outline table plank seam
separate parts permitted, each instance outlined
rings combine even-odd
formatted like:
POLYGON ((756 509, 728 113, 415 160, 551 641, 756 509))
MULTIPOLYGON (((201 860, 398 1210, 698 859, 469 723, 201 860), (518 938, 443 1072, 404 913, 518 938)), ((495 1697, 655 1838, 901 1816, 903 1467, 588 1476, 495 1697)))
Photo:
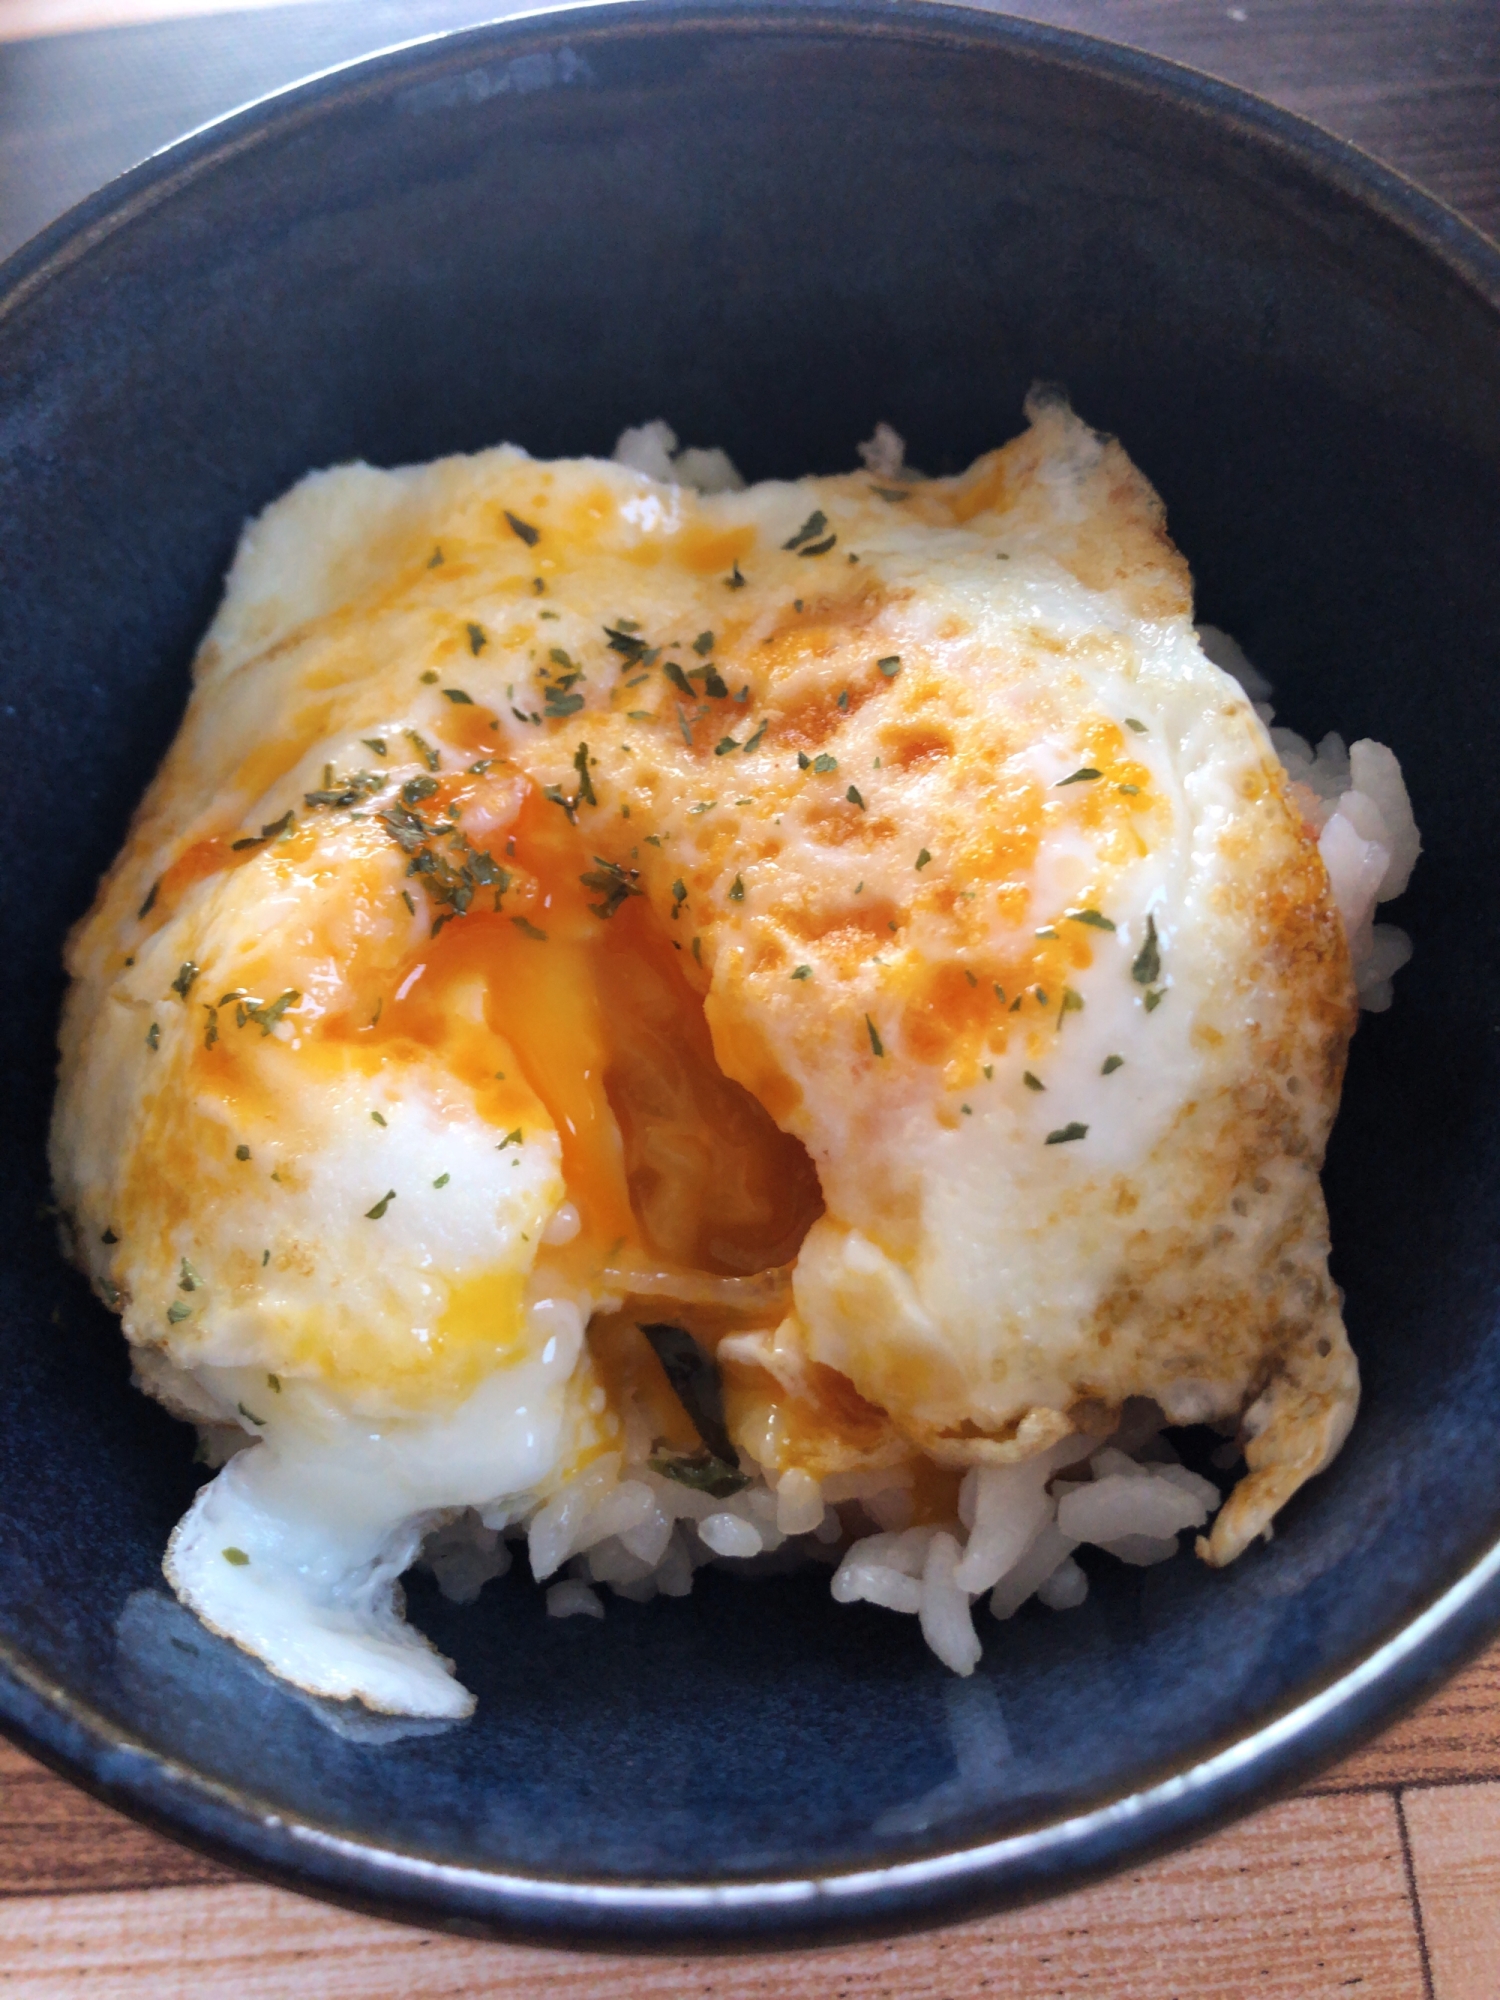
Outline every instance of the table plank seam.
POLYGON ((1417 1885, 1409 1831, 1403 1800, 1403 1787, 1393 1787, 1393 1796, 1405 1885, 1413 1921, 1422 1974, 1424 2000, 1436 2000, 1423 1908, 1417 1885))

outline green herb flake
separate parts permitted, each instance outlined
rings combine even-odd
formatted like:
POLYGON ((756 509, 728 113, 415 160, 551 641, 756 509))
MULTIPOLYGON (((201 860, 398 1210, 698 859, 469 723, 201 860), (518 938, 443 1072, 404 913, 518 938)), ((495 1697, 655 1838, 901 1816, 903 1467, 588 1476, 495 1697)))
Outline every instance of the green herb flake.
POLYGON ((1125 1059, 1117 1054, 1112 1054, 1105 1059, 1100 1072, 1101 1076, 1108 1076, 1123 1065, 1125 1059))
POLYGON ((893 678, 899 673, 902 664, 901 657, 897 655, 881 658, 877 663, 878 669, 882 676, 888 679, 893 678))
POLYGON ((812 768, 815 773, 825 775, 837 770, 837 759, 829 753, 821 753, 813 760, 812 768))
POLYGON ((426 670, 418 677, 423 685, 432 685, 438 683, 439 675, 435 670, 426 670))
POLYGON ((972 1107, 966 1103, 960 1106, 961 1112, 965 1115, 972 1115, 972 1107))
POLYGON ((240 1567, 249 1565, 250 1557, 238 1547, 230 1546, 224 1548, 221 1552, 224 1560, 233 1566, 240 1567))
POLYGON ((150 1026, 145 1039, 147 1047, 154 1052, 158 1051, 160 1044, 160 1024, 154 1021, 150 1026))
POLYGON ((268 1373, 266 1379, 267 1385, 273 1392, 278 1394, 282 1393, 283 1387, 280 1377, 274 1373, 268 1373))
POLYGON ((287 989, 272 1003, 245 1009, 245 1020, 254 1022, 261 1027, 263 1037, 270 1036, 288 1010, 296 1006, 303 997, 298 989, 287 989))
POLYGON ((1065 911, 1064 915, 1068 920, 1108 932, 1115 932, 1116 925, 1095 908, 1072 908, 1065 911))
POLYGON ((449 1173, 445 1172, 434 1180, 432 1184, 434 1189, 441 1189, 447 1185, 451 1177, 449 1173))
POLYGON ((1085 1004, 1082 996, 1073 989, 1064 987, 1059 1012, 1059 1025, 1068 1013, 1083 1010, 1085 1004))
POLYGON ((365 1219, 379 1220, 384 1218, 390 1204, 396 1198, 396 1191, 392 1189, 387 1192, 370 1210, 365 1212, 365 1219))
MULTIPOLYGON (((248 836, 232 843, 232 851, 240 851, 256 847, 278 837, 291 829, 294 824, 294 813, 290 809, 276 821, 263 825, 259 836, 248 836)), ((367 777, 367 790, 379 789, 380 780, 367 777)))
POLYGON ((728 899, 736 902, 744 900, 745 891, 742 876, 738 872, 727 893, 728 899))
POLYGON ((725 735, 715 746, 715 755, 723 756, 741 747, 734 737, 725 735))
POLYGON ((270 1260, 270 1248, 263 1249, 262 1264, 262 1268, 266 1268, 270 1260))
POLYGON ((361 803, 368 797, 382 789, 384 781, 373 773, 361 772, 348 777, 336 777, 332 765, 324 765, 324 787, 304 794, 304 801, 309 807, 347 808, 361 803))
POLYGON ((607 647, 621 657, 621 671, 633 670, 637 667, 650 664, 646 657, 649 650, 644 640, 638 636, 638 628, 634 620, 620 619, 614 627, 604 626, 607 647))
POLYGON ((747 580, 741 572, 736 558, 733 564, 730 576, 724 580, 726 587, 737 590, 745 587, 747 580))
POLYGON ((387 744, 385 739, 379 738, 360 739, 364 746, 370 748, 374 754, 383 757, 387 755, 387 744))
POLYGON ((505 1150, 513 1144, 520 1145, 523 1141, 523 1128, 514 1128, 497 1146, 497 1150, 505 1150))
POLYGON ((1147 725, 1133 717, 1125 717, 1126 725, 1135 733, 1142 734, 1148 733, 1147 725))
POLYGON ((372 1111, 370 1115, 373 1121, 378 1125, 383 1128, 387 1127, 387 1122, 384 1116, 378 1111, 372 1111))
POLYGON ((699 633, 692 643, 692 649, 699 657, 703 657, 713 650, 715 642, 715 635, 710 629, 699 633))
POLYGON ((804 981, 811 977, 812 967, 806 963, 795 968, 790 975, 793 980, 804 981))
POLYGON ((875 1057, 881 1058, 886 1054, 881 1038, 871 1017, 866 1013, 865 1020, 872 1052, 875 1057))
POLYGON ((654 1353, 672 1389, 705 1448, 721 1468, 739 1477, 736 1453, 725 1423, 722 1381, 716 1361, 685 1329, 671 1324, 641 1323, 639 1329, 654 1353))
POLYGON ((1131 968, 1133 981, 1144 986, 1154 985, 1160 977, 1161 961, 1159 942, 1154 922, 1154 915, 1148 914, 1145 938, 1131 968))
POLYGON ((236 1146, 235 1155, 237 1161, 246 1162, 251 1159, 251 1148, 246 1144, 242 1143, 236 1146))
POLYGON ((1054 788, 1059 788, 1081 782, 1090 782, 1098 780, 1102 775, 1100 771, 1093 767, 1081 767, 1062 780, 1058 781, 1054 788))
POLYGON ((827 519, 822 510, 813 512, 791 538, 782 545, 786 551, 795 551, 822 535, 827 526, 827 519))
POLYGON ((535 547, 540 539, 540 532, 536 527, 520 518, 507 508, 504 516, 513 533, 528 547, 535 547))
POLYGON ((919 871, 929 864, 932 858, 930 852, 924 847, 919 853, 915 862, 915 869, 919 871))
POLYGON ((1073 1142, 1085 1138, 1089 1129, 1086 1124, 1072 1122, 1048 1134, 1044 1144, 1048 1146, 1073 1142))
POLYGON ((143 920, 151 911, 155 905, 161 884, 159 878, 152 886, 138 910, 137 915, 138 920, 143 920))
POLYGON ((866 803, 861 794, 855 786, 851 784, 846 791, 846 800, 862 810, 866 810, 866 803))
POLYGON ((829 552, 836 545, 837 535, 831 533, 823 540, 803 546, 798 552, 800 557, 819 557, 829 552))
POLYGON ((1027 1088, 1035 1092, 1043 1092, 1046 1087, 1030 1070, 1023 1072, 1022 1081, 1027 1088))
POLYGON ((410 913, 415 914, 416 906, 413 898, 409 890, 402 889, 402 898, 406 904, 410 913))
POLYGON ((1004 1005, 1006 1000, 1004 989, 998 982, 993 982, 993 989, 996 997, 1000 1004, 1004 1005))
POLYGON ((238 1413, 252 1423, 261 1428, 265 1428, 265 1420, 260 1418, 250 1411, 241 1401, 237 1406, 238 1413))
POLYGON ((1139 787, 1129 784, 1122 783, 1116 787, 1117 791, 1122 794, 1128 796, 1138 796, 1140 791, 1139 787))
POLYGON ((436 772, 439 768, 439 754, 416 730, 407 730, 405 734, 407 739, 413 746, 430 772, 436 772))
POLYGON ((977 988, 978 982, 977 976, 968 968, 964 968, 964 975, 967 982, 971 988, 977 988))
POLYGON ((589 755, 587 743, 580 741, 572 762, 578 777, 578 786, 574 804, 585 803, 595 807, 598 803, 589 772, 589 755))
POLYGON ((910 496, 910 489, 895 488, 877 485, 872 485, 871 492, 884 501, 893 504, 906 501, 910 496))
POLYGON ((601 901, 589 906, 593 914, 603 919, 611 918, 629 896, 641 896, 644 892, 637 886, 638 872, 594 855, 597 867, 579 876, 581 884, 599 894, 601 901))
POLYGON ((441 566, 444 560, 443 553, 440 546, 435 546, 433 552, 426 565, 429 570, 441 566))
POLYGON ((177 1325, 189 1317, 191 1309, 185 1300, 175 1300, 167 1307, 166 1318, 169 1324, 177 1325))
POLYGON ((837 699, 836 706, 842 711, 847 711, 849 703, 849 689, 846 687, 841 690, 837 699))
POLYGON ((547 941, 548 933, 534 925, 526 917, 519 916, 511 918, 513 925, 525 936, 535 941, 547 941))
POLYGON ((993 1076, 993 1064, 985 1064, 983 1067, 983 1074, 986 1080, 992 1080, 993 1076))
POLYGON ((101 1234, 101 1242, 109 1247, 119 1242, 119 1236, 110 1228, 106 1228, 101 1234))
POLYGON ((1144 997, 1144 1006, 1147 1013, 1154 1012, 1165 997, 1165 989, 1156 989, 1147 992, 1144 997))
POLYGON ((727 1498, 751 1485, 749 1477, 706 1450, 691 1455, 673 1454, 657 1449, 647 1460, 648 1467, 660 1476, 715 1498, 727 1498))
MULTIPOLYGON (((472 697, 462 689, 456 688, 443 688, 443 693, 448 700, 455 705, 474 705, 472 697)), ((478 628, 470 628, 471 631, 478 628)))
POLYGON ((684 695, 691 699, 696 699, 695 692, 684 671, 677 662, 668 660, 664 665, 663 671, 668 681, 684 695))

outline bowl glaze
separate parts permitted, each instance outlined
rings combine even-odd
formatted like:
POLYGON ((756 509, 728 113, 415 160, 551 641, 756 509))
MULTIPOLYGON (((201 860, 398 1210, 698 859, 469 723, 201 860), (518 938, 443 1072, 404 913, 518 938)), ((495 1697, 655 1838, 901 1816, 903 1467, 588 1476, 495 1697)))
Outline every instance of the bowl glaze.
POLYGON ((1500 251, 1395 176, 1309 126, 1205 77, 1067 33, 943 4, 729 4, 612 5, 505 22, 360 62, 239 112, 150 160, 63 220, 0 271, 0 673, 4 673, 7 1145, 0 1322, 0 1722, 30 1749, 120 1807, 272 1879, 384 1914, 471 1932, 593 1946, 778 1945, 931 1922, 1045 1893, 1199 1833, 1349 1747, 1500 1624, 1500 1496, 1491 1467, 1500 1389, 1499 931, 1484 888, 1500 759, 1500 251), (516 1572, 459 1612, 415 1579, 411 1610, 480 1696, 469 1726, 403 1725, 321 1709, 203 1631, 166 1594, 159 1557, 195 1483, 190 1435, 132 1392, 119 1331, 56 1253, 43 1154, 64 928, 82 911, 182 707, 188 663, 243 520, 310 467, 361 456, 386 465, 511 439, 542 455, 607 451, 622 426, 661 413, 691 442, 724 444, 750 477, 842 468, 881 417, 937 472, 1012 434, 1035 377, 1062 381, 1087 419, 1118 434, 1164 495, 1206 617, 1233 631, 1275 682, 1282 721, 1389 741, 1404 759, 1427 850, 1397 916, 1417 941, 1394 1011, 1361 1026, 1327 1172, 1338 1276, 1367 1383, 1363 1415, 1342 1458, 1287 1509, 1274 1542, 1218 1576, 1189 1559, 1142 1572, 1100 1562, 1082 1610, 990 1624, 981 1671, 958 1683, 925 1652, 912 1620, 830 1604, 825 1575, 741 1584, 709 1572, 691 1598, 558 1623, 516 1572))

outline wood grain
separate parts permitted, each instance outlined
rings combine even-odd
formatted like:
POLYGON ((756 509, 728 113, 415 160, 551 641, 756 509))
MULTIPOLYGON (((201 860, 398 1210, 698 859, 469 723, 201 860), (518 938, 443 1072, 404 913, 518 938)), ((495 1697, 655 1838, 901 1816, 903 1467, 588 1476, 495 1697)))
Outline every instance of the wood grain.
MULTIPOLYGON (((1459 1780, 1500 1779, 1500 1649, 1497 1645, 1459 1672, 1423 1705, 1316 1783, 1318 1790, 1347 1790, 1367 1786, 1426 1786, 1459 1780)), ((1500 1996, 1500 1972, 1497 1968, 1496 1994, 1500 1996)))
POLYGON ((230 1873, 175 1842, 166 1840, 70 1786, 0 1739, 0 1898, 228 1881, 230 1873))
POLYGON ((1439 1788, 1411 1794, 1403 1802, 1435 2000, 1493 2000, 1500 1991, 1500 1783, 1439 1788))
POLYGON ((995 2000, 1245 2000, 1347 2000, 1411 2000, 1423 1990, 1420 1952, 1409 1906, 1396 1807, 1384 1794, 1367 1794, 1345 1802, 1310 1797, 1271 1809, 1217 1840, 1128 1877, 1006 1917, 870 1946, 749 1958, 624 1960, 474 1944, 361 1919, 251 1884, 14 1901, 0 1905, 0 1988, 50 2000, 83 1992, 106 2000, 187 2000, 211 1991, 249 2000, 304 1993, 325 2000, 439 2000, 439 1996, 505 1995, 507 2000, 593 2000, 605 1993, 645 2000, 941 2000, 981 1994, 995 2000))

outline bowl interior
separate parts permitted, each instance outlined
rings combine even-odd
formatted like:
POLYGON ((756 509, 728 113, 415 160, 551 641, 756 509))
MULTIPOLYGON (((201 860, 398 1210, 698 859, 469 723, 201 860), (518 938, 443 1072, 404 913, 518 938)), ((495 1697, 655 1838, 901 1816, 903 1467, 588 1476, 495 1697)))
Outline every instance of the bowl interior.
MULTIPOLYGON (((1461 229, 1450 259, 1372 171, 1366 198, 1330 141, 1325 167, 1213 85, 1167 85, 1160 67, 1027 26, 939 8, 734 8, 596 10, 480 31, 315 85, 142 171, 13 265, 0 320, 0 663, 5 682, 9 1090, 0 1356, 0 1646, 86 1709, 94 1777, 145 1793, 96 1753, 101 1728, 175 1761, 227 1803, 220 1836, 265 1859, 252 1828, 265 1813, 462 1868, 602 1881, 692 1881, 856 1869, 1044 1824, 1189 1765, 1355 1663, 1465 1567, 1500 1529, 1489 1447, 1497 1398, 1497 925, 1481 881, 1499 752, 1500 347, 1461 229), (182 709, 187 665, 243 520, 310 467, 358 457, 387 465, 512 439, 537 454, 606 453, 623 425, 663 414, 689 442, 724 444, 749 477, 840 469, 883 417, 926 470, 949 471, 1014 432, 1033 379, 1061 381, 1089 422, 1117 433, 1163 494, 1207 618, 1233 631, 1276 685, 1280 721, 1388 741, 1403 759, 1427 850, 1397 916, 1416 940, 1392 1013, 1361 1025, 1327 1171, 1337 1274, 1367 1386, 1359 1425, 1338 1464, 1288 1508, 1276 1540, 1218 1576, 1189 1559, 1142 1572, 1101 1561, 1083 1609, 993 1625, 973 1680, 950 1679, 903 1618, 830 1604, 823 1576, 745 1584, 706 1574, 691 1598, 559 1623, 516 1572, 459 1612, 415 1579, 410 1607, 481 1700, 460 1729, 327 1715, 202 1630, 166 1594, 159 1557, 195 1483, 191 1435, 131 1392, 118 1329, 56 1254, 44 1156, 62 947, 182 709)), ((429 1886, 429 1916, 458 1894, 429 1886)))

